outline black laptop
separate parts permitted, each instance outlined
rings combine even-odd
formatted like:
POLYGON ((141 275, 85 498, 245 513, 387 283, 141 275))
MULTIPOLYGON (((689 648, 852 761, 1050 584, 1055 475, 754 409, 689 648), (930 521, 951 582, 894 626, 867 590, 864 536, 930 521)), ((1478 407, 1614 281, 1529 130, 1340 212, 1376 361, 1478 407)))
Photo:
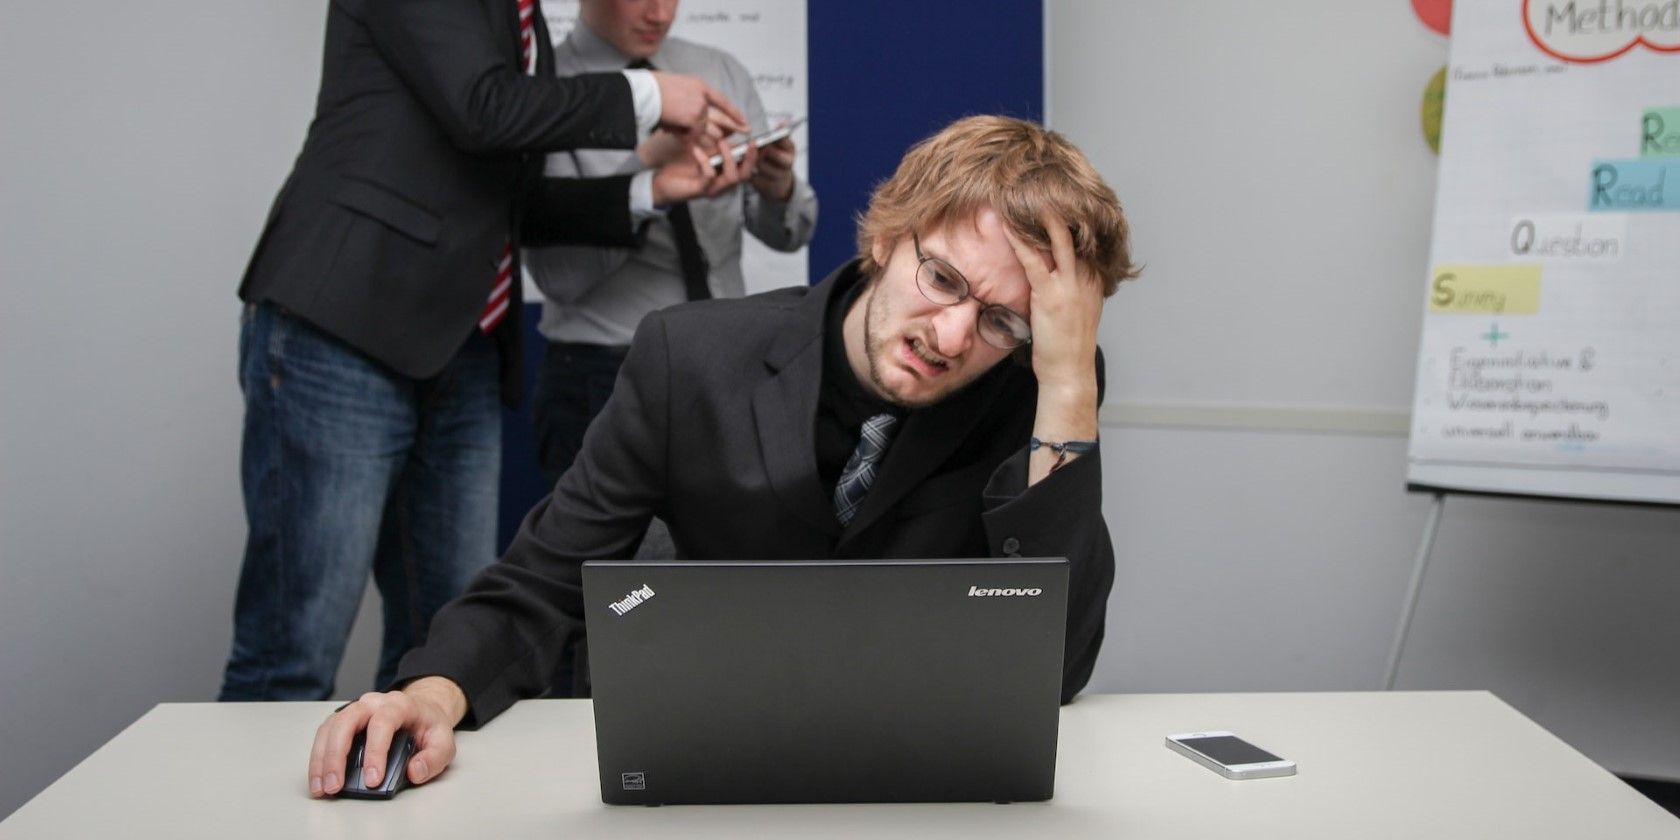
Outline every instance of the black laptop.
POLYGON ((584 589, 602 799, 609 804, 771 803, 1047 800, 1053 796, 1068 575, 1064 558, 909 561, 595 562, 584 566, 584 589))

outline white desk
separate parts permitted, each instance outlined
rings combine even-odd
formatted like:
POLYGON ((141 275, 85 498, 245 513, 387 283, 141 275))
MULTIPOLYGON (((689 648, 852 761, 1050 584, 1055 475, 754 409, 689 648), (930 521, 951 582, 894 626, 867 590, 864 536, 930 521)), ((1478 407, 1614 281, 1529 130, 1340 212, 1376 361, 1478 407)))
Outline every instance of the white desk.
POLYGON ((865 838, 1086 837, 1119 838, 1469 838, 1492 840, 1680 838, 1680 821, 1491 695, 1483 692, 1088 695, 1063 711, 1056 798, 1046 804, 981 804, 611 807, 600 804, 590 704, 586 701, 524 701, 480 732, 460 733, 458 759, 442 779, 384 802, 310 800, 304 770, 313 729, 335 704, 160 704, 0 825, 0 840, 31 838, 287 838, 682 838, 799 837, 865 838), (1230 782, 1163 747, 1167 733, 1218 728, 1233 730, 1299 763, 1299 776, 1230 782))

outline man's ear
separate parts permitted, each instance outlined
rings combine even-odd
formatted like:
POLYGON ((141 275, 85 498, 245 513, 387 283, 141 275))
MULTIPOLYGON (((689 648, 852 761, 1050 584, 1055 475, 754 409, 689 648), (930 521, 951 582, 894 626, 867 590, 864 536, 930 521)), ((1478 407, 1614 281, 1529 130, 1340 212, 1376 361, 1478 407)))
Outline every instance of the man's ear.
POLYGON ((891 249, 890 245, 884 241, 881 237, 877 236, 872 239, 871 248, 871 255, 875 263, 884 269, 887 263, 887 258, 890 253, 891 249))

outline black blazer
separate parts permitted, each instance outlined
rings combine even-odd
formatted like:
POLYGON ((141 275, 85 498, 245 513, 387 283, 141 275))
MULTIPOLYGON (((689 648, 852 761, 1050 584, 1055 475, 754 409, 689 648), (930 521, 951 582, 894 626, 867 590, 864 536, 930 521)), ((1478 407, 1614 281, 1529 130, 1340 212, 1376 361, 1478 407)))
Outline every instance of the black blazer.
MULTIPOLYGON (((399 681, 436 673, 461 684, 471 705, 467 726, 482 724, 517 699, 540 695, 562 650, 582 640, 581 563, 586 560, 631 558, 652 515, 667 521, 679 559, 948 558, 1020 555, 1068 557, 1071 567, 1063 694, 1067 701, 1088 681, 1102 640, 1107 598, 1115 572, 1112 545, 1101 511, 1100 454, 1081 457, 1027 489, 1027 446, 1036 410, 1036 381, 1027 367, 1007 360, 958 394, 906 417, 859 512, 844 530, 836 522, 829 488, 818 477, 813 430, 822 378, 824 312, 860 279, 854 262, 813 288, 788 289, 743 299, 698 302, 652 313, 640 325, 612 396, 586 435, 577 462, 528 516, 507 554, 437 614, 425 645, 409 653, 399 666, 399 681)), ((586 694, 587 667, 580 665, 574 693, 586 694)))
MULTIPOLYGON (((276 303, 404 375, 420 378, 439 372, 476 327, 510 229, 534 246, 573 240, 633 244, 628 209, 628 177, 584 181, 540 179, 541 152, 578 147, 630 148, 636 143, 635 115, 628 84, 619 73, 555 79, 551 47, 539 8, 536 15, 538 58, 535 76, 520 72, 516 0, 332 0, 328 9, 321 84, 316 112, 295 167, 276 198, 240 287, 241 299, 276 303)), ((520 283, 514 282, 513 307, 502 331, 504 387, 517 383, 520 283)))

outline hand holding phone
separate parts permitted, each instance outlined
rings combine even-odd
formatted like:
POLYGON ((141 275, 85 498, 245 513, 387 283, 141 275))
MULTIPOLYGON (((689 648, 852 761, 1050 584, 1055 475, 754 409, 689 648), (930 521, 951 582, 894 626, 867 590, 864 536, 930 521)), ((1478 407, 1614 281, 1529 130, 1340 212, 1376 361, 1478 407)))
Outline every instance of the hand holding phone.
POLYGON ((753 177, 758 157, 756 147, 739 161, 729 159, 715 169, 708 164, 705 151, 699 145, 688 145, 685 158, 674 159, 654 170, 651 185, 653 203, 656 208, 667 208, 676 203, 703 197, 714 198, 753 177))
MULTIPOLYGON (((802 117, 752 137, 751 142, 761 148, 779 141, 791 135, 794 130, 805 122, 806 118, 802 117)), ((729 148, 730 155, 738 162, 744 158, 748 146, 747 142, 729 148)), ((723 159, 722 153, 711 155, 708 162, 714 170, 721 169, 723 159)))
POLYGON ((1166 746, 1229 779, 1249 779, 1291 776, 1296 774, 1296 764, 1245 741, 1229 731, 1209 731, 1171 735, 1166 738, 1166 746))

